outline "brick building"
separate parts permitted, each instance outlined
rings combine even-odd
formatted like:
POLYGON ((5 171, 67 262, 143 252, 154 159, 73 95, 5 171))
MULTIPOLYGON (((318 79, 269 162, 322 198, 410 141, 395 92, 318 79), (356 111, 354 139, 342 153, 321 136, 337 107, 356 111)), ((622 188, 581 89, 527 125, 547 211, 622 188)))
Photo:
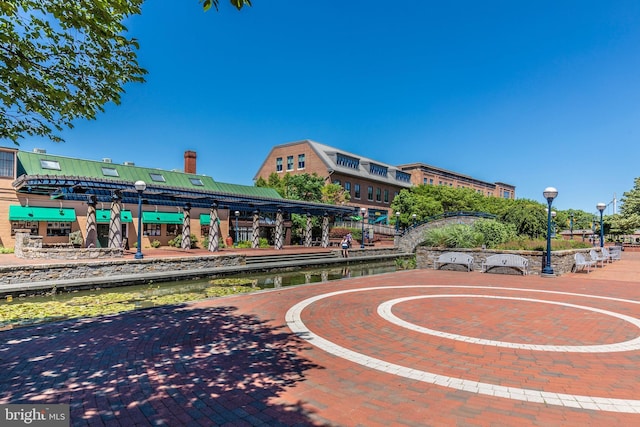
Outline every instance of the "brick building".
POLYGON ((390 205, 394 198, 401 190, 422 184, 433 185, 445 185, 458 188, 472 188, 482 195, 515 199, 515 186, 502 183, 489 183, 458 173, 420 163, 395 166, 310 140, 303 140, 274 146, 271 150, 255 176, 254 181, 260 178, 267 180, 271 173, 283 174, 316 174, 342 186, 351 197, 348 205, 366 209, 370 222, 379 221, 387 224, 391 214, 390 205))

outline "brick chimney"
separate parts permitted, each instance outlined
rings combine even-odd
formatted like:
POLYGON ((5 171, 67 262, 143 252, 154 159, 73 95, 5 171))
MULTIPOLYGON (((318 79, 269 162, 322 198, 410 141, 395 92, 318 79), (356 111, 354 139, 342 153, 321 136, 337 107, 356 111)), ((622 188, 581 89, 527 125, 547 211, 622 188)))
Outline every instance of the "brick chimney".
POLYGON ((196 174, 196 152, 192 151, 185 151, 184 156, 184 172, 187 173, 196 174))

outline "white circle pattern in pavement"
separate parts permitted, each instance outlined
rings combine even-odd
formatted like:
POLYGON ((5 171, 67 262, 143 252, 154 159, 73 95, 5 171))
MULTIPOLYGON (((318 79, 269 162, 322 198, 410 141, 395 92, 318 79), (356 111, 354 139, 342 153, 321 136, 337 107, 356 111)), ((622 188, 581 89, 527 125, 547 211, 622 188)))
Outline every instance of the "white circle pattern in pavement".
POLYGON ((543 345, 506 342, 476 338, 443 332, 416 325, 399 318, 392 313, 392 309, 395 304, 418 299, 435 298, 454 298, 461 297, 476 298, 499 299, 534 302, 552 304, 591 311, 615 317, 628 322, 640 329, 640 320, 621 314, 591 307, 576 305, 567 303, 543 300, 513 297, 467 294, 440 294, 436 295, 426 295, 400 298, 381 303, 378 308, 378 314, 383 318, 396 325, 419 332, 443 338, 462 341, 475 344, 520 349, 555 352, 579 352, 583 353, 631 351, 640 349, 640 336, 625 342, 603 345, 564 346, 554 345, 543 345))
POLYGON ((542 391, 538 390, 504 386, 451 377, 410 368, 362 354, 338 345, 316 334, 307 328, 301 318, 302 311, 308 306, 322 299, 338 295, 354 292, 362 292, 389 289, 412 288, 461 288, 468 289, 501 290, 568 295, 625 302, 638 305, 640 302, 630 300, 564 292, 501 287, 462 286, 422 285, 408 285, 406 286, 391 286, 371 287, 337 291, 311 297, 297 303, 288 310, 285 317, 287 324, 293 333, 317 347, 329 353, 369 368, 423 382, 464 391, 491 396, 535 403, 542 403, 580 409, 598 410, 625 413, 640 413, 640 400, 596 397, 542 391))

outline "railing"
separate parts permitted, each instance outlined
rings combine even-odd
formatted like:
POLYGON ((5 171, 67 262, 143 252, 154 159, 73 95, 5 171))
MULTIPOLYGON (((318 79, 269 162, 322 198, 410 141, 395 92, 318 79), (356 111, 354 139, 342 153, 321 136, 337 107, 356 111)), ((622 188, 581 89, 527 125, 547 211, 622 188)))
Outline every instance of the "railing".
POLYGON ((400 235, 403 235, 415 228, 427 223, 448 218, 461 216, 465 217, 474 217, 490 219, 495 219, 496 215, 486 213, 482 212, 460 211, 451 211, 429 217, 421 221, 411 225, 401 230, 400 231, 400 235))
MULTIPOLYGON (((373 228, 374 235, 378 234, 380 235, 395 236, 395 226, 386 225, 382 224, 370 224, 365 221, 365 228, 369 230, 373 228)), ((334 224, 335 227, 353 228, 360 229, 362 226, 362 221, 354 221, 336 220, 334 224)))

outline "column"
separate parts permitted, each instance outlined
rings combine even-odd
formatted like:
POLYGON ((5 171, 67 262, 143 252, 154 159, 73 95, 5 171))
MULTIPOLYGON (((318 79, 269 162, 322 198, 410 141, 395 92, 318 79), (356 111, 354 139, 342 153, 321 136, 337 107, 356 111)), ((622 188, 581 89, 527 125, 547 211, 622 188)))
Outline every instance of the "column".
POLYGON ((283 248, 284 234, 284 222, 282 210, 278 208, 276 215, 275 241, 275 249, 279 250, 283 248))
POLYGON ((321 244, 323 248, 327 248, 329 245, 329 219, 328 214, 324 213, 322 220, 322 240, 321 244))
POLYGON ((93 248, 97 247, 97 231, 96 210, 97 198, 93 195, 89 195, 87 203, 88 206, 87 211, 87 215, 85 247, 89 248, 93 248))
POLYGON ((191 249, 190 214, 191 206, 188 202, 183 209, 184 214, 183 219, 182 235, 181 248, 184 250, 189 250, 191 249))
POLYGON ((304 239, 304 246, 307 247, 311 247, 312 243, 312 219, 311 214, 307 213, 306 216, 306 223, 304 239))
POLYGON ((252 232, 253 230, 252 239, 252 248, 258 248, 260 247, 259 242, 259 212, 260 211, 257 210, 253 211, 253 215, 252 232))
POLYGON ((213 203, 210 208, 210 222, 208 250, 212 252, 216 252, 219 251, 220 227, 220 223, 218 215, 218 207, 217 203, 213 203))
POLYGON ((122 238, 121 215, 121 194, 119 191, 115 191, 112 196, 112 200, 110 212, 109 233, 109 241, 108 248, 122 248, 122 238))

